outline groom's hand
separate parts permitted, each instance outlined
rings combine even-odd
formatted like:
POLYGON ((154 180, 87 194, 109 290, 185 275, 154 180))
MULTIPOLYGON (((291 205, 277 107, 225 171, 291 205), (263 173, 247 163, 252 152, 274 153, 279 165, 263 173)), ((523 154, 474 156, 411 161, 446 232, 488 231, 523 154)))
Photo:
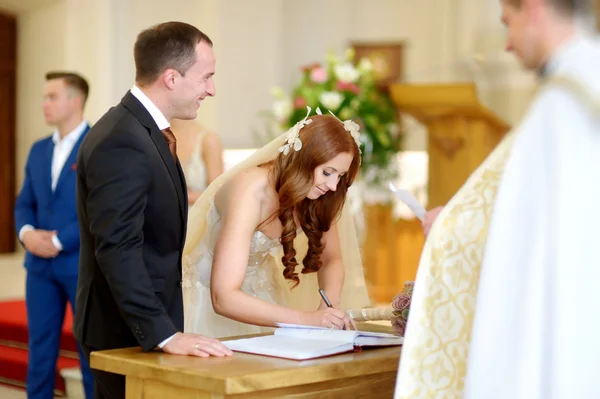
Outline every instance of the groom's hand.
POLYGON ((179 355, 189 355, 201 357, 206 357, 215 356, 219 357, 230 356, 232 355, 232 351, 222 344, 219 340, 202 336, 197 334, 185 333, 178 333, 165 344, 162 350, 167 353, 179 355))

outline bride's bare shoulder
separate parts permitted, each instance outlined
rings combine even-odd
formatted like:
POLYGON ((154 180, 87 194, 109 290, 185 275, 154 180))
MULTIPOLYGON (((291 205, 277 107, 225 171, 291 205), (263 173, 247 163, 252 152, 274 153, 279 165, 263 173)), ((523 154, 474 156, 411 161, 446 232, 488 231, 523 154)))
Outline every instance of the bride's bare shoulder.
POLYGON ((269 195, 270 186, 269 181, 269 168, 255 166, 242 170, 234 176, 220 188, 216 196, 216 201, 223 204, 231 199, 236 201, 244 200, 257 201, 261 204, 269 195))

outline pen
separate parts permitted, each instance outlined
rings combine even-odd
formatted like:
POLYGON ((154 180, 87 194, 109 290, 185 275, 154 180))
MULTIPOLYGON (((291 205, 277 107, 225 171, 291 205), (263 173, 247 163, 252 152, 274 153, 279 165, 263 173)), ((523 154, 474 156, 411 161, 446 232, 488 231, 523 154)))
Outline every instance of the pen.
MULTIPOLYGON (((325 293, 323 289, 319 289, 318 291, 327 307, 332 308, 333 308, 333 306, 332 304, 325 293)), ((341 329, 345 330, 346 328, 344 327, 341 329)))
POLYGON ((328 306, 326 307, 332 308, 333 306, 332 304, 326 295, 323 289, 319 289, 318 291, 326 305, 328 306))

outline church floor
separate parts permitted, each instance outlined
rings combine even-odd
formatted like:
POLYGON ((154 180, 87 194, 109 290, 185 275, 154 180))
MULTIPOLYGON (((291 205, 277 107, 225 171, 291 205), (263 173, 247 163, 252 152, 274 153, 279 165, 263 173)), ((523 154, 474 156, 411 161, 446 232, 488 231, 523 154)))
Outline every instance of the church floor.
POLYGON ((25 282, 25 271, 22 265, 23 261, 23 253, 16 253, 14 254, 0 254, 0 300, 13 299, 20 299, 24 298, 25 282))

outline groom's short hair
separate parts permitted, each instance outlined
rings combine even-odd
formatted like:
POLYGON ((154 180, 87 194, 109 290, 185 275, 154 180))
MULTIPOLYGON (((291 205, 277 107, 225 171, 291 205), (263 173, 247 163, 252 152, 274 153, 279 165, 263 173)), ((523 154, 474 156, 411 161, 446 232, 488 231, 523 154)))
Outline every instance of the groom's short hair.
MULTIPOLYGON (((583 6, 587 0, 544 0, 545 3, 558 11, 568 14, 573 14, 583 6)), ((502 0, 505 2, 519 8, 523 5, 523 0, 502 0)))
POLYGON ((181 22, 166 22, 151 27, 141 32, 137 37, 134 47, 134 56, 136 71, 136 82, 142 85, 147 85, 152 83, 167 69, 171 68, 176 70, 183 76, 196 60, 195 48, 199 42, 206 42, 211 48, 213 44, 208 36, 192 25, 181 22))

